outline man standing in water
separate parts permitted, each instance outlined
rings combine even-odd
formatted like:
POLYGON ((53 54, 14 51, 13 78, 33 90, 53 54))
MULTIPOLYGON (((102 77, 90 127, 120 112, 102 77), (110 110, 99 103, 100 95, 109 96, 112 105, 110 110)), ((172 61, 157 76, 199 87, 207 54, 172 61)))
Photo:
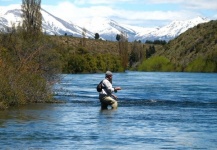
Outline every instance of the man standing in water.
POLYGON ((121 90, 121 87, 117 87, 113 88, 112 85, 112 73, 111 71, 107 71, 105 75, 105 79, 102 82, 102 90, 99 94, 99 98, 101 103, 101 109, 107 109, 107 108, 109 104, 112 108, 113 109, 117 109, 118 104, 117 101, 117 97, 113 94, 111 93, 116 92, 119 90, 121 90))

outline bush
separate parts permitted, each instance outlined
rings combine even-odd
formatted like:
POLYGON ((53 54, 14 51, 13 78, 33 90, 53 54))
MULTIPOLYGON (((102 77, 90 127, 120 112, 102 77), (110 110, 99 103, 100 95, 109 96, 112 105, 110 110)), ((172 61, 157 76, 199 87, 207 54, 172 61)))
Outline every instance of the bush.
POLYGON ((216 67, 217 69, 216 62, 202 58, 203 57, 200 57, 196 59, 187 66, 186 71, 191 72, 216 72, 216 67))
POLYGON ((138 68, 139 71, 174 71, 174 65, 170 63, 170 61, 166 58, 162 56, 155 56, 143 61, 143 62, 138 68))
POLYGON ((46 36, 40 35, 40 38, 35 39, 34 37, 24 38, 27 36, 21 31, 17 31, 9 34, 1 34, 0 37, 0 100, 0 108, 6 108, 10 106, 15 105, 25 104, 33 102, 43 102, 50 101, 52 97, 52 94, 50 90, 50 85, 58 78, 57 74, 61 72, 61 63, 59 60, 59 54, 53 49, 52 44, 46 36))

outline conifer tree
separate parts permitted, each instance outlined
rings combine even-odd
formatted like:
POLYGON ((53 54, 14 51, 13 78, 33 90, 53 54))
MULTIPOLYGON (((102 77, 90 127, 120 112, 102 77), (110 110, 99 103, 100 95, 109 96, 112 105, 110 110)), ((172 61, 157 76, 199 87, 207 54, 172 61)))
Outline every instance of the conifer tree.
POLYGON ((118 33, 116 36, 116 40, 119 41, 121 37, 118 33))
POLYGON ((99 34, 97 33, 95 33, 95 39, 99 39, 99 34))

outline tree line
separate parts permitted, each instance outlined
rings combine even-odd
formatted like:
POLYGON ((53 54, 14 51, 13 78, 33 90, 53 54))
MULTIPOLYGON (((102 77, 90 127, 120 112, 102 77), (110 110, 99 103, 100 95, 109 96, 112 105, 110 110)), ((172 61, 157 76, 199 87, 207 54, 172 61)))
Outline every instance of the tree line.
POLYGON ((150 40, 146 40, 146 42, 144 43, 149 44, 157 44, 164 45, 168 43, 164 40, 156 40, 152 41, 150 40))

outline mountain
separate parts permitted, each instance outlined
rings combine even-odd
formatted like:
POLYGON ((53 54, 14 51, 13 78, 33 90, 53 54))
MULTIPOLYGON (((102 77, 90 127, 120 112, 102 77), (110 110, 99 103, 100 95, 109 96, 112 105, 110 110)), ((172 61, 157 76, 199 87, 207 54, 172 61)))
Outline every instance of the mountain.
MULTIPOLYGON (((43 32, 49 35, 65 35, 65 34, 74 36, 78 37, 82 37, 83 28, 63 20, 53 15, 46 11, 47 10, 42 9, 41 11, 42 15, 42 26, 43 32)), ((9 29, 12 25, 13 23, 16 26, 22 22, 22 18, 21 17, 22 13, 21 9, 17 9, 15 5, 15 8, 11 8, 8 10, 1 10, 0 17, 0 31, 7 32, 7 27, 9 27, 9 29)), ((89 31, 85 31, 87 37, 92 38, 94 38, 94 34, 93 33, 89 31)))
POLYGON ((198 17, 193 19, 184 21, 174 21, 169 24, 165 26, 160 28, 156 28, 156 30, 150 32, 145 34, 143 34, 137 33, 139 34, 135 37, 138 39, 143 40, 153 40, 157 39, 169 41, 169 40, 173 39, 186 31, 190 28, 191 28, 199 24, 209 22, 210 20, 206 18, 198 17))
MULTIPOLYGON (((41 10, 43 18, 42 23, 43 32, 50 35, 63 35, 65 34, 74 36, 78 37, 82 37, 82 32, 84 32, 83 28, 80 27, 71 23, 65 21, 57 17, 56 17, 43 9, 41 10)), ((86 36, 92 38, 94 37, 94 35, 93 33, 89 31, 85 31, 86 36)))
POLYGON ((121 33, 121 31, 127 35, 129 41, 140 40, 140 41, 153 40, 164 40, 168 41, 175 38, 176 37, 190 28, 191 28, 201 23, 204 23, 210 21, 209 19, 201 17, 198 17, 190 20, 182 21, 174 21, 167 25, 159 28, 147 28, 135 26, 126 25, 117 23, 116 21, 104 18, 102 18, 97 17, 89 20, 83 20, 77 23, 79 25, 84 25, 84 28, 93 32, 94 33, 99 33, 102 38, 109 40, 116 40, 116 35, 121 33))
POLYGON ((111 20, 107 18, 102 18, 96 17, 89 20, 84 20, 80 21, 76 24, 81 25, 82 25, 88 30, 92 31, 94 33, 99 33, 100 37, 107 40, 116 41, 116 35, 121 33, 122 31, 125 35, 126 33, 130 42, 131 41, 135 40, 135 36, 137 33, 137 31, 129 26, 124 25, 120 24, 117 22, 113 20, 111 20))
MULTIPOLYGON (((89 20, 83 20, 77 23, 76 24, 70 21, 66 21, 59 18, 50 13, 43 9, 41 10, 43 18, 42 23, 43 32, 50 35, 65 35, 65 34, 77 37, 82 37, 82 34, 84 31, 87 38, 94 38, 95 33, 99 33, 100 38, 107 40, 116 41, 116 35, 123 33, 127 36, 128 40, 131 41, 139 40, 143 42, 147 40, 164 40, 168 41, 176 37, 188 29, 193 27, 201 23, 209 22, 209 19, 200 17, 195 18, 190 20, 182 21, 174 21, 167 25, 162 27, 154 28, 147 28, 122 24, 110 19, 106 18, 102 18, 96 17, 89 20)), ((4 9, 0 11, 0 31, 6 32, 7 27, 11 27, 13 22, 16 26, 21 22, 22 18, 21 17, 22 11, 17 7, 8 9, 4 9)))

